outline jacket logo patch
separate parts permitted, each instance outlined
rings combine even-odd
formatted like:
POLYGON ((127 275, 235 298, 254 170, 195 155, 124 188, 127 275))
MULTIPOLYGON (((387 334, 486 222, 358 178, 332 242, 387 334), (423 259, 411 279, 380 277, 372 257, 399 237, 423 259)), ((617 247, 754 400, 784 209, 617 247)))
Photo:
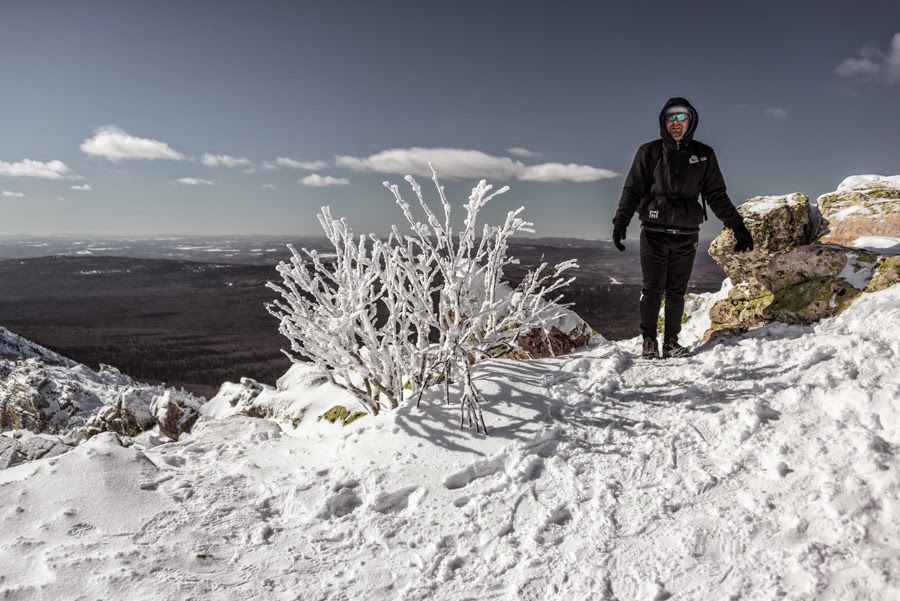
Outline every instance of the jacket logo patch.
POLYGON ((695 164, 698 163, 700 159, 695 155, 692 155, 689 160, 690 165, 691 164, 695 164))
POLYGON ((699 161, 707 161, 707 157, 700 157, 699 161))
POLYGON ((655 219, 659 218, 658 211, 654 210, 653 211, 649 211, 649 218, 654 219, 655 219))

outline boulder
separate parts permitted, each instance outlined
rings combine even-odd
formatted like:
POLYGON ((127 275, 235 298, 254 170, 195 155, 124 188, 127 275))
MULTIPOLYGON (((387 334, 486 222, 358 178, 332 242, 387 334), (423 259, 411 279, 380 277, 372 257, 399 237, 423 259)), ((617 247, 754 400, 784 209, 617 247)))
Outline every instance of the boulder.
POLYGON ((867 292, 875 292, 886 288, 895 284, 900 283, 900 256, 880 256, 874 268, 874 272, 873 276, 865 290, 867 292))
POLYGON ((874 247, 881 248, 900 245, 900 176, 861 175, 848 177, 839 185, 837 191, 820 196, 818 204, 822 219, 819 226, 818 242, 836 244, 851 247, 874 247))
POLYGON ((900 257, 880 257, 864 250, 831 245, 812 244, 772 256, 764 274, 731 288, 727 298, 716 303, 710 310, 711 327, 703 338, 708 340, 745 331, 750 328, 773 321, 796 324, 807 324, 841 313, 864 291, 876 291, 899 281, 900 257))
POLYGON ((725 230, 711 245, 709 253, 725 270, 734 284, 727 298, 716 303, 710 311, 711 327, 703 337, 707 340, 732 335, 771 321, 808 324, 844 311, 862 292, 874 292, 900 282, 900 257, 888 255, 900 254, 900 177, 854 176, 844 180, 836 192, 821 196, 818 203, 821 216, 817 221, 806 196, 798 193, 785 196, 751 198, 739 209, 754 237, 756 249, 748 254, 731 252, 735 242, 732 232, 725 230), (809 243, 818 235, 819 243, 809 243))
POLYGON ((715 303, 710 310, 711 327, 704 336, 705 340, 741 333, 751 328, 771 321, 766 309, 775 301, 774 295, 760 278, 755 277, 748 281, 735 286, 729 290, 728 297, 715 303))
POLYGON ((124 396, 120 396, 118 402, 114 405, 105 405, 92 414, 85 425, 84 432, 86 438, 90 438, 103 432, 112 432, 119 435, 132 437, 140 434, 151 426, 143 422, 126 406, 124 396))
POLYGON ((726 229, 711 243, 708 253, 725 271, 728 276, 735 285, 748 281, 753 277, 765 274, 770 259, 774 253, 789 251, 810 242, 814 230, 811 207, 807 196, 799 193, 780 196, 763 196, 750 198, 738 208, 754 240, 754 250, 736 254, 733 250, 736 241, 731 230, 726 229))
POLYGON ((186 392, 176 393, 170 390, 166 390, 151 403, 150 411, 159 426, 161 432, 173 440, 178 440, 182 433, 189 432, 200 416, 200 409, 205 401, 186 392))
POLYGON ((538 328, 517 339, 518 349, 499 355, 507 358, 526 359, 545 358, 570 353, 573 349, 586 345, 592 334, 592 328, 584 321, 564 331, 556 325, 552 325, 546 331, 546 335, 538 328))

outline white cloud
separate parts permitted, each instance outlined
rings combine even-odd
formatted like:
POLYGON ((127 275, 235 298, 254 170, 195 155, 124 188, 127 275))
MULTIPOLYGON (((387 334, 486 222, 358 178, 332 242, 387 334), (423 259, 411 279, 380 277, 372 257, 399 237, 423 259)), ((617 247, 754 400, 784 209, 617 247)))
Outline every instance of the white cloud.
POLYGON ((3 190, 0 194, 4 197, 19 198, 23 198, 24 194, 19 192, 15 192, 3 190))
POLYGON ((253 163, 248 159, 244 157, 237 158, 227 155, 214 155, 206 152, 201 159, 201 163, 208 167, 217 167, 221 166, 230 168, 241 167, 252 167, 253 163))
POLYGON ((430 177, 432 173, 428 163, 431 162, 440 177, 455 179, 492 179, 507 180, 516 178, 531 181, 559 182, 564 181, 583 182, 618 177, 619 173, 584 165, 551 163, 529 166, 505 157, 497 157, 473 150, 446 148, 411 148, 386 150, 365 158, 346 156, 336 156, 336 164, 357 171, 372 171, 383 173, 430 177))
POLYGON ((105 126, 95 130, 95 135, 91 138, 84 140, 80 147, 83 152, 90 155, 102 157, 112 161, 135 159, 153 160, 157 159, 170 160, 185 160, 185 156, 171 148, 165 143, 154 139, 140 138, 131 135, 116 126, 105 126))
POLYGON ((788 115, 786 111, 780 108, 774 107, 765 110, 764 113, 768 116, 773 118, 779 120, 787 119, 788 115))
POLYGON ((345 178, 337 178, 329 176, 321 176, 317 174, 312 174, 299 180, 304 186, 321 187, 339 186, 346 185, 350 185, 350 181, 345 178))
POLYGON ((80 191, 91 191, 92 189, 90 185, 86 184, 82 185, 74 185, 70 187, 71 190, 80 191))
POLYGON ((900 83, 900 31, 893 36, 889 49, 885 52, 875 46, 865 46, 858 52, 858 56, 846 59, 835 68, 836 75, 847 78, 874 81, 890 85, 900 83))
POLYGON ((275 190, 279 189, 273 184, 263 184, 260 189, 267 190, 275 190))
POLYGON ((329 166, 328 162, 324 161, 298 161, 290 158, 280 157, 273 162, 267 161, 263 164, 263 169, 268 170, 273 170, 282 167, 293 169, 299 169, 313 171, 323 169, 329 166))
POLYGON ((30 159, 26 159, 16 163, 11 163, 0 161, 0 175, 4 175, 16 177, 33 177, 49 179, 82 179, 61 161, 57 160, 46 162, 35 161, 30 159))
POLYGON ((415 147, 404 149, 391 149, 363 158, 348 156, 336 156, 336 164, 357 171, 371 171, 382 173, 429 177, 433 174, 428 164, 432 163, 439 176, 446 178, 475 179, 484 178, 505 180, 517 177, 525 169, 523 164, 508 158, 491 156, 479 151, 449 148, 426 148, 415 147))
POLYGON ((610 170, 597 168, 585 165, 553 163, 545 163, 526 167, 518 179, 529 181, 552 182, 590 182, 619 177, 619 173, 610 170))
POLYGON ((527 149, 519 147, 514 147, 512 148, 506 148, 507 152, 515 156, 526 158, 533 157, 537 157, 542 155, 536 152, 531 151, 527 149))
POLYGON ((176 182, 181 184, 195 186, 200 185, 204 185, 213 186, 216 184, 209 180, 191 177, 185 177, 183 178, 179 178, 176 182))

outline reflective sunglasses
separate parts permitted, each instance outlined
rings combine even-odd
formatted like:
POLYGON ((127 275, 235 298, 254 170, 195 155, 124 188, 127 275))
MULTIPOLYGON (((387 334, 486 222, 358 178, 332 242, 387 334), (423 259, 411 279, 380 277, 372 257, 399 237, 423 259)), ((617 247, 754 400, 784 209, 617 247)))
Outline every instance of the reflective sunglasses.
POLYGON ((676 113, 674 114, 666 115, 665 120, 666 122, 670 122, 683 121, 687 119, 689 115, 685 113, 676 113))

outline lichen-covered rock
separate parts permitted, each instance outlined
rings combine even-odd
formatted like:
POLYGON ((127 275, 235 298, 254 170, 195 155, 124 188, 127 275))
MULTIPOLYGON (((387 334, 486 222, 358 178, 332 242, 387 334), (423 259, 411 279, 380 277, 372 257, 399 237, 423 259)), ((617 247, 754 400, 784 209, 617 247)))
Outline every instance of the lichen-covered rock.
POLYGON ((876 256, 865 251, 836 246, 815 244, 801 247, 790 252, 776 255, 771 260, 765 274, 765 279, 769 288, 776 292, 814 279, 840 277, 850 282, 855 282, 864 287, 871 275, 877 260, 876 256))
POLYGON ((900 256, 880 256, 874 268, 874 275, 865 289, 866 292, 875 292, 887 288, 900 282, 900 256))
POLYGON ((810 244, 812 217, 807 198, 798 194, 782 197, 761 197, 750 200, 739 208, 758 248, 751 253, 731 253, 735 239, 726 231, 712 243, 710 254, 724 268, 735 285, 727 298, 715 304, 710 311, 712 325, 705 337, 709 339, 733 334, 770 321, 806 324, 843 312, 863 291, 874 292, 900 282, 900 256, 878 256, 875 252, 889 254, 900 249, 900 177, 854 176, 845 179, 836 192, 819 197, 820 218, 817 233, 824 243, 810 244))
POLYGON ((839 186, 837 191, 823 195, 817 200, 822 217, 818 234, 818 242, 865 247, 867 238, 894 238, 900 244, 900 176, 861 175, 848 177, 839 186))
POLYGON ((200 410, 204 401, 186 392, 175 393, 171 390, 165 390, 163 394, 155 398, 150 407, 150 411, 159 426, 161 432, 173 440, 178 440, 182 433, 189 432, 200 416, 200 410))
MULTIPOLYGON (((847 308, 860 293, 868 288, 878 271, 879 257, 864 250, 830 245, 813 244, 800 247, 772 257, 765 273, 731 289, 727 298, 716 303, 710 310, 711 327, 704 337, 708 340, 744 331, 772 321, 799 324, 808 324, 837 314, 847 308)), ((890 261, 884 261, 884 282, 891 282, 890 261)))
POLYGON ((738 208, 754 241, 754 250, 738 253, 733 251, 736 241, 731 230, 725 229, 710 245, 709 254, 725 271, 734 284, 738 284, 765 273, 771 256, 775 253, 788 251, 810 242, 813 230, 812 211, 807 195, 799 193, 780 196, 762 196, 749 199, 738 208))
POLYGON ((734 336, 747 331, 748 329, 771 321, 771 316, 768 310, 770 306, 774 301, 774 295, 761 278, 753 277, 750 281, 739 284, 730 289, 726 298, 715 303, 710 310, 711 325, 704 335, 704 341, 710 341, 734 336))
POLYGON ((775 295, 775 300, 769 309, 774 319, 785 323, 802 324, 809 324, 837 314, 849 307, 853 300, 863 292, 839 278, 820 277, 809 280, 781 291, 775 295))
POLYGON ((771 319, 787 323, 808 324, 839 313, 848 307, 868 285, 877 262, 877 257, 865 251, 830 245, 815 244, 802 247, 774 257, 771 261, 765 277, 767 285, 774 295, 774 300, 768 311, 771 319))

